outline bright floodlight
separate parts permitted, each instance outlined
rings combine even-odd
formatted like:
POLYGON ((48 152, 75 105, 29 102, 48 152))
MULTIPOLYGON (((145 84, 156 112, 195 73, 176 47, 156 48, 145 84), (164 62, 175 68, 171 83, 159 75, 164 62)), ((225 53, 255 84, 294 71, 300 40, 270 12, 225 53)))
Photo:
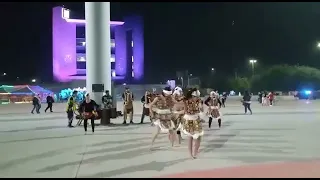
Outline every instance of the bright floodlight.
POLYGON ((8 74, 4 73, 3 72, 3 76, 6 76, 8 74))
POLYGON ((216 69, 212 68, 211 67, 211 71, 214 71, 216 69))
POLYGON ((35 83, 36 81, 36 79, 32 79, 31 82, 35 83))
POLYGON ((256 60, 252 60, 254 59, 248 61, 251 63, 256 63, 258 61, 256 60))
POLYGON ((318 42, 317 47, 320 47, 320 43, 319 44, 318 42))

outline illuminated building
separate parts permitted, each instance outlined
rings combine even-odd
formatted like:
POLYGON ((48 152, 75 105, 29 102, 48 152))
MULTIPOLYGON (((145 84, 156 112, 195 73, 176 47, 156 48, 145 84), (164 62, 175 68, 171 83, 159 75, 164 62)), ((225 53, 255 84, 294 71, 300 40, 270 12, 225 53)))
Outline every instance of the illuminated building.
MULTIPOLYGON (((53 10, 53 28, 52 26, 53 34, 53 76, 56 81, 65 82, 76 80, 86 80, 86 61, 85 24, 85 20, 81 19, 72 19, 72 11, 66 9, 62 7, 55 7, 53 10)), ((111 51, 111 57, 112 79, 127 82, 134 81, 139 81, 143 79, 144 73, 144 51, 143 22, 141 17, 135 16, 124 18, 124 21, 111 21, 111 40, 112 44, 111 51)))

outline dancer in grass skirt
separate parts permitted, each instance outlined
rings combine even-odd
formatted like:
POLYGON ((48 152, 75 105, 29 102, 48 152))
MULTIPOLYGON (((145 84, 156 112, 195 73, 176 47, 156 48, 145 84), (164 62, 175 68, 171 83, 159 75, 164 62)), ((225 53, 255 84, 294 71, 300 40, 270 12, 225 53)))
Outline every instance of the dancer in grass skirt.
POLYGON ((150 113, 152 117, 155 117, 156 121, 154 121, 154 125, 156 126, 156 131, 152 139, 152 147, 153 145, 155 140, 159 134, 161 132, 170 134, 169 138, 173 147, 175 136, 174 132, 175 126, 172 120, 172 110, 174 102, 173 101, 171 88, 170 87, 166 87, 165 89, 164 87, 162 94, 156 97, 150 105, 151 110, 150 113))
POLYGON ((221 126, 221 114, 219 110, 220 109, 222 104, 219 98, 217 93, 211 90, 210 95, 205 101, 205 103, 208 107, 209 124, 209 128, 211 128, 211 126, 213 118, 215 118, 218 122, 219 129, 221 126))
POLYGON ((180 87, 176 87, 173 94, 174 103, 173 110, 173 114, 172 119, 175 125, 176 129, 175 128, 178 138, 178 143, 181 144, 182 137, 181 136, 181 129, 183 125, 184 107, 184 98, 182 90, 180 87))
POLYGON ((203 111, 202 102, 200 98, 200 93, 196 88, 192 88, 186 93, 184 102, 185 104, 185 115, 183 116, 184 120, 184 123, 181 131, 189 137, 188 146, 189 152, 191 157, 194 159, 196 158, 199 151, 202 136, 204 135, 204 132, 202 128, 202 123, 200 115, 203 111))

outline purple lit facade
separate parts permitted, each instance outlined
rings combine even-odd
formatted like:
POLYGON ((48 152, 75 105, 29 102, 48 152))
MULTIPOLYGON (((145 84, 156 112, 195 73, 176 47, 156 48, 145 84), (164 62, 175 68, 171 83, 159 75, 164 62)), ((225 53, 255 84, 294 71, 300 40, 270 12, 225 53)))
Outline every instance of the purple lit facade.
MULTIPOLYGON (((83 32, 85 27, 85 20, 65 18, 63 16, 63 7, 54 7, 53 11, 53 75, 55 80, 61 82, 68 82, 76 79, 81 80, 86 80, 85 37, 79 37, 79 32, 77 38, 77 31, 82 28, 83 32)), ((111 53, 112 57, 111 63, 112 71, 111 73, 114 80, 123 82, 140 81, 143 79, 144 71, 144 49, 143 26, 143 22, 141 18, 136 16, 124 18, 124 22, 118 21, 111 21, 111 40, 112 44, 111 53)))

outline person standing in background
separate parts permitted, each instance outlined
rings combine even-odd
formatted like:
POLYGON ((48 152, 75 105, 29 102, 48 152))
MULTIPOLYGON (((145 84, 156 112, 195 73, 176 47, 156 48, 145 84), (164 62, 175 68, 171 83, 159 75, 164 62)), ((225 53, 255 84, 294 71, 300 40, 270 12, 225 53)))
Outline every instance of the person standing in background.
POLYGON ((31 113, 34 114, 34 111, 35 109, 38 114, 40 113, 39 110, 40 109, 39 106, 40 105, 39 98, 38 99, 37 95, 34 95, 33 99, 32 100, 33 109, 32 109, 31 113))
POLYGON ((106 109, 112 108, 113 104, 112 96, 110 94, 109 90, 106 90, 103 96, 102 97, 102 103, 104 106, 104 108, 108 108, 106 109))
MULTIPOLYGON (((143 102, 143 110, 141 118, 140 124, 143 124, 145 116, 149 116, 150 114, 150 108, 149 104, 151 103, 151 95, 150 91, 147 90, 145 93, 145 94, 141 99, 142 104, 143 102)), ((153 123, 152 119, 150 118, 151 123, 153 123)))
POLYGON ((36 96, 38 99, 38 108, 37 113, 40 114, 41 104, 41 99, 40 94, 36 94, 38 95, 36 96))
POLYGON ((124 119, 123 124, 126 124, 128 113, 130 116, 130 124, 131 124, 135 123, 133 121, 133 116, 134 110, 133 105, 134 97, 132 93, 131 93, 129 88, 127 87, 126 86, 125 91, 122 95, 122 98, 124 102, 123 111, 123 115, 124 119))
POLYGON ((46 97, 47 104, 47 108, 45 110, 45 114, 47 110, 50 109, 50 112, 53 112, 52 109, 54 101, 53 97, 49 95, 46 97))
POLYGON ((76 99, 77 91, 74 91, 71 97, 68 99, 66 113, 67 113, 68 123, 68 127, 70 128, 74 127, 72 125, 74 115, 74 111, 76 110, 77 103, 76 105, 76 99))
POLYGON ((250 93, 246 90, 244 93, 243 98, 243 103, 245 110, 245 115, 247 112, 248 109, 252 115, 251 104, 251 97, 250 93))

